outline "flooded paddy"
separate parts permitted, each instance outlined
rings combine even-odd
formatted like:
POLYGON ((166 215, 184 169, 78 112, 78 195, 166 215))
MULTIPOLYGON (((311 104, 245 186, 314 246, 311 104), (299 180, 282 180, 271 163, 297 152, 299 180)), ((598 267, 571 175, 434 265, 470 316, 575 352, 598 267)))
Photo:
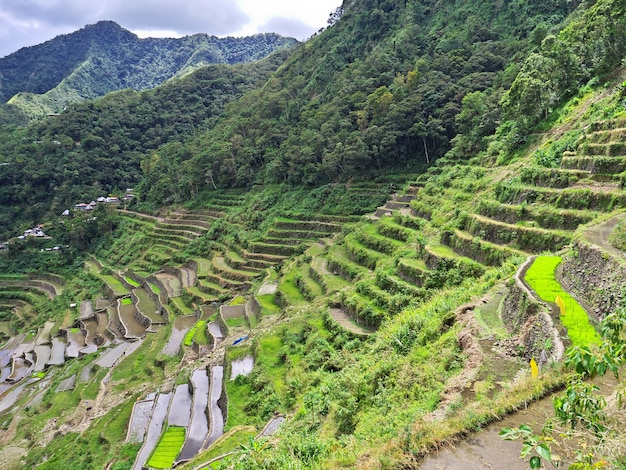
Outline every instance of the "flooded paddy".
POLYGON ((4 412, 14 406, 20 395, 28 383, 24 383, 15 387, 0 400, 0 413, 4 412))
POLYGON ((213 346, 214 351, 225 338, 225 336, 218 322, 212 322, 208 324, 208 329, 209 333, 213 336, 214 339, 213 346))
POLYGON ((101 312, 96 314, 97 323, 96 336, 96 343, 100 346, 104 346, 110 344, 110 335, 107 331, 107 328, 109 320, 107 313, 101 312))
POLYGON ((286 418, 282 416, 278 416, 271 419, 260 434, 260 437, 267 437, 271 436, 275 433, 285 420, 286 418))
POLYGON ((47 365, 63 365, 65 362, 65 351, 66 347, 65 338, 61 337, 53 337, 52 340, 52 345, 51 349, 50 358, 47 365))
POLYGON ((164 319, 162 315, 159 314, 159 304, 156 299, 156 295, 151 295, 145 288, 137 288, 133 289, 133 293, 136 297, 138 301, 136 307, 143 315, 150 319, 151 323, 164 323, 164 319))
POLYGON ((150 419, 155 400, 154 395, 144 400, 136 402, 133 409, 126 442, 131 443, 141 443, 144 439, 150 419))
POLYGON ((182 282, 182 287, 191 287, 195 285, 197 281, 197 276, 196 271, 189 268, 180 268, 179 270, 181 274, 182 282))
POLYGON ((230 380, 234 380, 238 375, 247 376, 252 372, 254 364, 254 359, 250 356, 245 356, 245 357, 232 361, 231 366, 231 373, 230 380))
POLYGON ((162 433, 171 397, 171 393, 167 393, 165 394, 160 394, 156 400, 152 415, 146 431, 144 444, 137 455, 133 468, 135 470, 141 470, 147 460, 154 449, 162 433))
POLYGON ((223 388, 223 376, 224 368, 221 366, 213 366, 211 370, 210 392, 209 405, 210 417, 211 421, 210 426, 210 433, 203 447, 206 449, 222 435, 224 430, 224 420, 222 410, 218 405, 218 401, 222 394, 223 388))
POLYGON ((99 358, 94 362, 97 366, 109 368, 114 366, 119 359, 125 354, 131 343, 127 342, 124 342, 112 348, 103 351, 99 358))
POLYGON ((58 392, 63 392, 73 390, 76 384, 77 376, 76 374, 73 375, 61 381, 58 386, 56 390, 58 392))
POLYGON ((79 351, 86 346, 85 343, 85 338, 83 333, 80 329, 76 328, 72 328, 67 330, 66 357, 71 358, 77 358, 79 355, 79 351))
POLYGON ((162 284, 166 290, 169 298, 178 297, 182 294, 182 285, 180 281, 177 276, 167 273, 161 272, 154 275, 162 284))
POLYGON ((51 353, 51 346, 46 344, 47 345, 40 345, 36 346, 34 350, 36 359, 36 361, 33 367, 33 372, 43 371, 48 363, 50 359, 51 353))
POLYGON ((32 364, 22 357, 13 357, 12 371, 7 380, 9 382, 15 383, 23 379, 27 375, 31 368, 32 364))
POLYGON ((44 344, 48 344, 50 343, 50 339, 51 331, 55 324, 54 322, 46 322, 43 327, 40 331, 37 337, 36 344, 39 345, 44 344))
POLYGON ((167 343, 162 350, 161 353, 169 356, 174 356, 178 355, 184 337, 189 330, 195 323, 197 321, 196 317, 192 315, 180 317, 175 319, 170 337, 167 343))
POLYGON ((192 399, 192 395, 190 392, 188 384, 182 384, 177 386, 173 397, 168 416, 168 421, 169 425, 187 427, 189 424, 191 416, 192 399))
POLYGON ((191 378, 191 382, 193 386, 193 396, 192 415, 188 430, 186 441, 177 460, 188 460, 194 457, 201 449, 209 430, 209 426, 206 413, 209 401, 209 378, 206 369, 199 369, 194 371, 191 378))
POLYGON ((81 321, 82 324, 82 328, 85 332, 85 344, 88 345, 93 344, 97 333, 98 325, 97 319, 94 317, 90 317, 92 318, 86 319, 81 321))
POLYGON ((146 328, 138 323, 135 316, 136 310, 135 306, 131 303, 124 303, 124 299, 118 299, 118 308, 120 320, 124 326, 126 331, 126 338, 140 338, 145 335, 146 328))
POLYGON ((106 308, 109 320, 108 327, 111 332, 118 338, 123 339, 125 332, 124 327, 120 320, 118 310, 116 306, 110 306, 106 308))

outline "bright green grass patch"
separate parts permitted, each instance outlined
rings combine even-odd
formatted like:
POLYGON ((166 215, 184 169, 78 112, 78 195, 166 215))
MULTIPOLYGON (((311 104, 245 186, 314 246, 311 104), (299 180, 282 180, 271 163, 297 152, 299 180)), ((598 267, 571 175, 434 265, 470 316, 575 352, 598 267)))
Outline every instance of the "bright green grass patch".
POLYGON ((133 303, 132 299, 130 298, 124 298, 122 299, 121 300, 121 305, 132 305, 133 303))
POLYGON ((161 289, 155 284, 149 284, 151 289, 155 294, 159 295, 161 293, 161 289))
POLYGON ((283 390, 284 386, 285 366, 280 360, 280 351, 283 345, 280 337, 274 333, 263 337, 259 341, 259 346, 256 359, 256 365, 263 370, 273 383, 276 390, 279 394, 283 390))
POLYGON ((176 308, 180 311, 182 315, 189 315, 193 313, 194 309, 186 305, 183 301, 181 297, 175 297, 170 299, 170 301, 174 306, 176 308))
POLYGON ((239 295, 238 295, 231 300, 228 305, 232 306, 236 306, 245 304, 246 300, 243 296, 239 295))
POLYGON ((256 299, 260 305, 262 314, 266 315, 270 315, 274 314, 279 313, 281 309, 275 302, 275 294, 266 294, 264 295, 256 296, 256 299))
POLYGON ((148 466, 157 469, 167 469, 172 468, 174 461, 182 449, 185 439, 185 427, 170 426, 162 436, 158 444, 148 462, 148 466))
POLYGON ((279 286, 280 290, 288 300, 289 304, 293 305, 297 305, 306 302, 306 300, 295 283, 295 278, 298 272, 297 269, 292 269, 284 276, 282 281, 279 286))
POLYGON ((204 320, 200 320, 187 332, 182 343, 189 348, 193 341, 200 345, 208 345, 207 328, 207 322, 204 320))
POLYGON ((247 327, 247 323, 245 317, 241 317, 226 319, 225 321, 229 328, 247 327))
POLYGON ((228 409, 227 422, 225 426, 225 430, 231 429, 235 426, 253 424, 254 418, 250 414, 245 411, 246 406, 254 392, 251 385, 248 381, 240 380, 227 380, 225 385, 228 398, 228 409))
POLYGON ((108 286, 112 289, 116 296, 122 296, 130 294, 126 288, 125 288, 121 281, 114 276, 110 275, 103 275, 101 274, 99 275, 108 286))
POLYGON ((127 276, 124 278, 127 283, 134 287, 139 287, 142 285, 133 279, 127 276))
POLYGON ((561 263, 561 257, 555 256, 538 256, 526 273, 525 280, 531 287, 544 301, 551 302, 555 302, 556 297, 560 296, 565 305, 565 313, 560 316, 561 321, 568 331, 568 335, 575 346, 588 346, 592 344, 597 344, 601 341, 597 332, 590 323, 588 315, 585 311, 571 295, 563 290, 560 284, 555 278, 555 273, 556 267, 561 263))

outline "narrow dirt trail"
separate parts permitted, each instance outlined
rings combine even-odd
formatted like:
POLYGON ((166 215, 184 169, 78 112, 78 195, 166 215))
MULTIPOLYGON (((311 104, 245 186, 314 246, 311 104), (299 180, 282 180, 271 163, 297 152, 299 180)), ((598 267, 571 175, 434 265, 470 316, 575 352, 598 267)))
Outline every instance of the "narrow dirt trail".
POLYGON ((625 252, 614 247, 609 241, 609 236, 620 221, 626 219, 626 213, 621 213, 597 225, 591 226, 583 231, 583 236, 586 241, 619 258, 622 259, 626 258, 626 254, 625 252))
POLYGON ((360 335, 369 335, 373 332, 354 323, 352 319, 344 310, 336 308, 332 308, 330 311, 331 315, 335 321, 341 325, 342 327, 351 332, 360 335))

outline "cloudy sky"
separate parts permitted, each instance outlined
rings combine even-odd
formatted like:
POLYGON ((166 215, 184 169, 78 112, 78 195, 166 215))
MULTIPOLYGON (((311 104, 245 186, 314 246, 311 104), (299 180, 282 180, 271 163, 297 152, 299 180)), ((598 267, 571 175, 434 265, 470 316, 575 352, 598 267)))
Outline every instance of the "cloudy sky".
POLYGON ((36 45, 61 34, 69 33, 100 20, 112 20, 142 37, 177 37, 201 32, 219 36, 241 36, 264 32, 273 32, 303 40, 326 25, 329 13, 341 4, 341 0, 95 0, 0 0, 0 57, 6 56, 22 47, 36 45))

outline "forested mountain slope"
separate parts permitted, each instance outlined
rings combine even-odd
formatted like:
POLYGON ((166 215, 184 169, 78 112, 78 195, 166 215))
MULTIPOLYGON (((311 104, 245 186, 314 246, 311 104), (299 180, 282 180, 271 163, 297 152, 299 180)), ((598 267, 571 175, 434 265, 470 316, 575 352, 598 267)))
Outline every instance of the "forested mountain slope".
POLYGON ((262 61, 246 64, 208 66, 182 78, 172 80, 156 89, 140 92, 125 90, 112 93, 98 101, 74 104, 61 114, 22 129, 6 131, 0 145, 3 165, 0 169, 1 192, 0 197, 0 216, 6 237, 18 221, 32 226, 51 210, 58 215, 84 198, 91 200, 115 190, 133 187, 142 179, 140 164, 147 154, 166 143, 173 149, 191 135, 211 128, 228 103, 238 98, 245 92, 261 85, 287 57, 288 51, 281 51, 262 61))
POLYGON ((200 66, 217 63, 232 64, 262 59, 276 49, 292 46, 297 41, 274 34, 263 34, 242 38, 219 38, 202 33, 177 39, 159 38, 139 39, 136 35, 109 21, 102 21, 70 34, 59 36, 40 45, 25 48, 0 59, 0 103, 8 102, 30 118, 63 111, 66 104, 99 97, 116 90, 130 88, 138 91, 153 88, 171 78, 189 73, 200 66))

